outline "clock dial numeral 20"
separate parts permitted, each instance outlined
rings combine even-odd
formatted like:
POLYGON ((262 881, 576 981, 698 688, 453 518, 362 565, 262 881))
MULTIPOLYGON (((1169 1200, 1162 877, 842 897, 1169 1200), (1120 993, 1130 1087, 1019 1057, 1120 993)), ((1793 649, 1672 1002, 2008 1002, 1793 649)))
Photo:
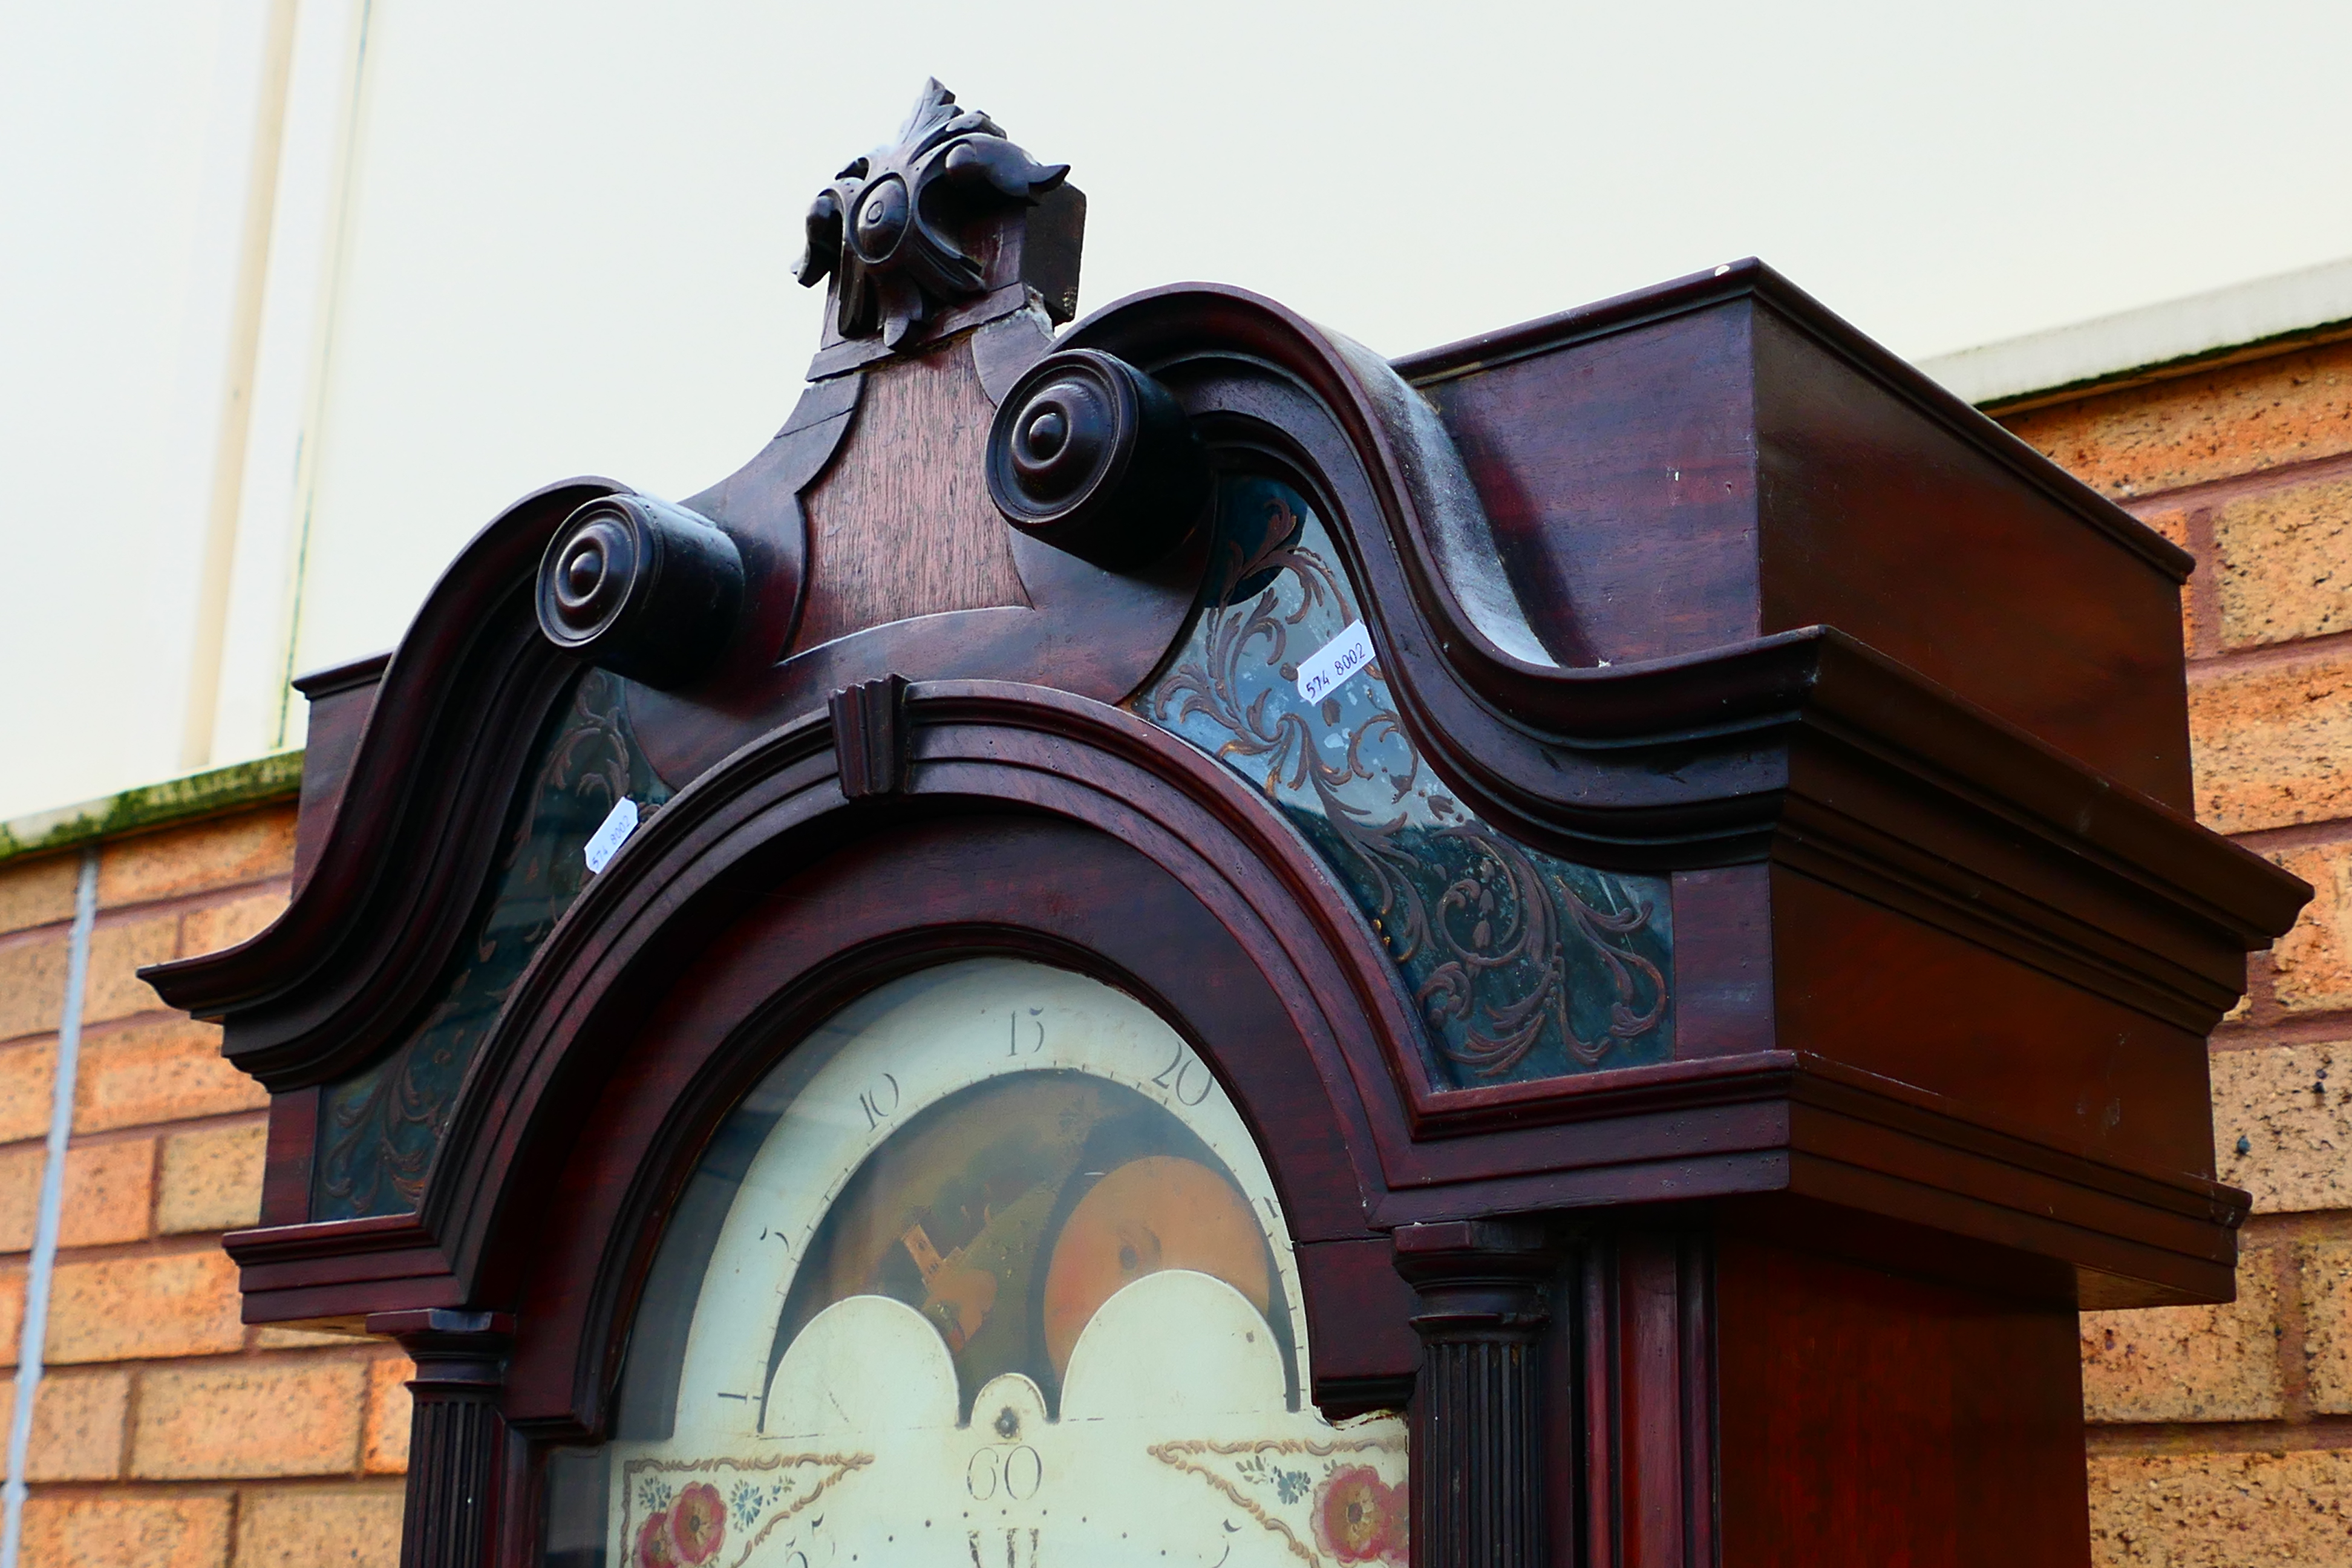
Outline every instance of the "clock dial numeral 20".
POLYGON ((1150 1081, 1169 1090, 1178 1102, 1189 1108, 1202 1105, 1214 1086, 1213 1079, 1195 1058, 1192 1057, 1180 1042, 1170 1062, 1150 1081))

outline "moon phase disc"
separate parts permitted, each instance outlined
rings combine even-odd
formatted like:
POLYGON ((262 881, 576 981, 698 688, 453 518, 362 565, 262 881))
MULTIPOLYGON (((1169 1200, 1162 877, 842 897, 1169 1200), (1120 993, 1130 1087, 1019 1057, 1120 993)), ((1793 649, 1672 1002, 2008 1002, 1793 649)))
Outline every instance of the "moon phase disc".
POLYGON ((1048 1359, 1057 1376, 1065 1373, 1081 1331, 1104 1302, 1132 1280, 1164 1268, 1187 1269, 1213 1276, 1234 1287, 1264 1314, 1269 1308, 1271 1282, 1263 1233, 1241 1194, 1222 1174, 1198 1162, 1169 1154, 1134 1159, 1108 1172, 1073 1208, 1053 1249, 1045 1290, 1044 1327, 1048 1359))

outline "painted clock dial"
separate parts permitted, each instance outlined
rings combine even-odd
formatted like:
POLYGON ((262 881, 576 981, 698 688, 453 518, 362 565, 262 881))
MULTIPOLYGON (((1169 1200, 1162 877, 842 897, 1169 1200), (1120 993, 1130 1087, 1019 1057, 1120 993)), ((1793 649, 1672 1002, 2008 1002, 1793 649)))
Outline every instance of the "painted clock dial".
POLYGON ((852 1563, 1021 1568, 1404 1563, 1405 1424, 1391 1415, 1331 1425, 1303 1396, 1307 1336, 1284 1215, 1258 1150, 1219 1084, 1186 1043, 1148 1006, 1095 980, 1031 963, 990 958, 928 969, 869 993, 791 1053, 714 1144, 657 1258, 631 1349, 614 1441, 551 1480, 550 1560, 646 1568, 844 1568, 852 1563))

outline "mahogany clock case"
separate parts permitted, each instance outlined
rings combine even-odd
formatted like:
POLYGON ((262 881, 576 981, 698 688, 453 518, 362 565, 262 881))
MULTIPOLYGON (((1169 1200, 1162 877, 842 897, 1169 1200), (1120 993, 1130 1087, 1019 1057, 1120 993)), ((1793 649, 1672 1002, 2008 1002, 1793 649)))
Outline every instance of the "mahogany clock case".
POLYGON ((401 1332, 421 1367, 407 1562, 532 1562, 536 1453, 602 1435, 647 1271, 684 1184, 729 1111, 816 1024, 882 983, 951 959, 1013 955, 1097 978, 1146 1003, 1196 1050, 1259 1143, 1296 1247, 1315 1401, 1335 1415, 1412 1401, 1416 1561, 1532 1562, 1547 1536, 1598 1561, 1862 1560, 1874 1541, 1955 1563, 2003 1549, 2080 1563, 2084 1552, 2074 1308, 2228 1300, 2244 1195, 2214 1182, 2203 1039, 2309 890, 2190 821, 2179 609, 2186 557, 1752 261, 1391 363, 1261 299, 1205 285, 1152 290, 1069 326, 1083 199, 934 86, 903 136, 819 195, 801 277, 829 288, 828 324, 799 408, 743 470, 677 506, 589 478, 527 496, 465 548, 392 656, 314 676, 294 900, 242 947, 145 972, 170 1003, 225 1022, 226 1054, 273 1093, 263 1224, 232 1237, 248 1317, 401 1332), (951 193, 914 239, 858 229, 890 179, 951 193), (583 847, 624 797, 643 823, 595 876, 583 847))

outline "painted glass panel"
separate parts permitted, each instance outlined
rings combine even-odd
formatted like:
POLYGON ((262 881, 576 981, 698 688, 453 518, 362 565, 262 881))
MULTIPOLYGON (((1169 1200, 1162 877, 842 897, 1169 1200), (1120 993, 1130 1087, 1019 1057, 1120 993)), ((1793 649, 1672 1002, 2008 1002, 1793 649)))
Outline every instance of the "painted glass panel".
POLYGON ((1284 1215, 1255 1142, 1204 1063, 1148 1007, 1097 981, 1030 963, 991 958, 940 966, 877 989, 801 1043, 722 1129, 673 1215, 634 1327, 611 1443, 551 1459, 545 1560, 564 1568, 937 1563, 945 1568, 1185 1563, 1200 1568, 1404 1563, 1406 1429, 1394 1415, 1331 1425, 1300 1394, 1307 1337, 1284 1215))
POLYGON ((1296 489, 1265 477, 1231 475, 1221 482, 1212 563, 1196 626, 1162 677, 1130 706, 1217 758, 1261 789, 1309 841, 1371 921, 1423 1013, 1433 1081, 1454 1088, 1534 1079, 1664 1060, 1673 1055, 1670 889, 1666 879, 1581 867, 1510 840, 1478 819, 1428 768, 1402 724, 1361 619, 1360 602, 1325 525, 1296 489))
POLYGON ((593 668, 579 679, 545 724, 512 808, 505 851, 469 933, 461 942, 442 995, 412 1036, 387 1055, 322 1091, 310 1215, 320 1220, 413 1211, 467 1067, 531 955, 592 878, 583 851, 625 795, 646 810, 667 801, 670 792, 646 763, 628 729, 620 679, 593 668))

